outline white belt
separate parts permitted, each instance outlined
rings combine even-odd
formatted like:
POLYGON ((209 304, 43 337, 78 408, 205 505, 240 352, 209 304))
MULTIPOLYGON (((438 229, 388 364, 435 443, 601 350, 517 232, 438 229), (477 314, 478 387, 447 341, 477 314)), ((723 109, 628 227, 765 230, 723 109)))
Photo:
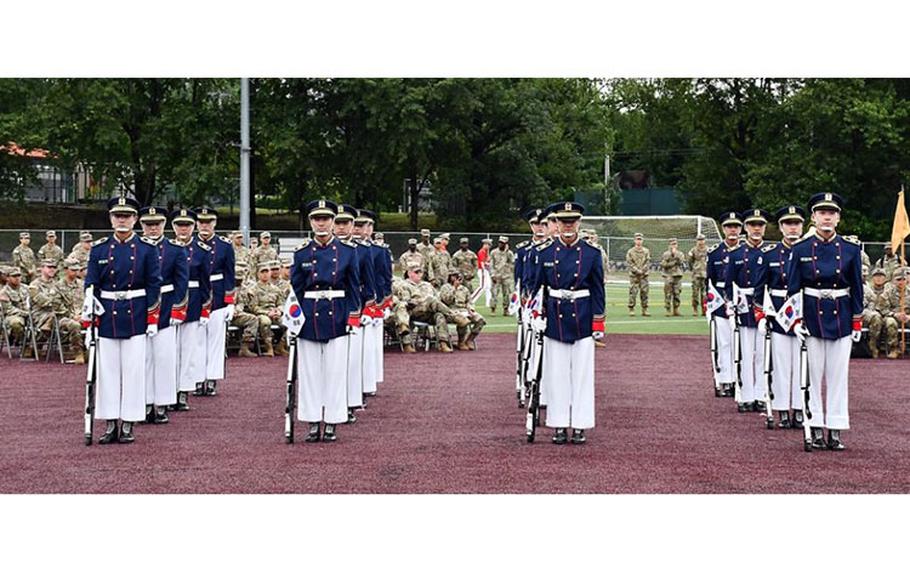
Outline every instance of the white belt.
POLYGON ((199 288, 199 281, 195 281, 191 280, 188 283, 188 288, 199 288))
POLYGON ((587 289, 575 290, 550 289, 549 291, 549 295, 558 299, 567 300, 573 300, 590 296, 590 291, 587 289))
POLYGON ((769 294, 773 297, 777 297, 786 298, 787 296, 787 290, 769 289, 769 294))
POLYGON ((718 288, 724 288, 725 286, 725 282, 717 282, 713 285, 718 288))
POLYGON ((163 294, 172 292, 174 289, 174 285, 172 284, 161 285, 160 293, 163 294))
POLYGON ((806 288, 802 291, 805 295, 822 299, 833 299, 850 296, 850 287, 842 289, 826 289, 806 288))
POLYGON ((741 288, 743 287, 739 288, 740 293, 747 295, 754 295, 754 288, 741 288))
POLYGON ((101 291, 100 296, 102 299, 123 301, 145 296, 146 294, 145 289, 136 289, 138 290, 118 291, 101 291))
POLYGON ((320 300, 344 298, 346 293, 342 290, 317 290, 315 291, 307 291, 303 294, 305 299, 313 299, 320 300))
POLYGON ((210 282, 213 282, 223 280, 224 276, 223 274, 212 274, 214 275, 210 275, 210 282))

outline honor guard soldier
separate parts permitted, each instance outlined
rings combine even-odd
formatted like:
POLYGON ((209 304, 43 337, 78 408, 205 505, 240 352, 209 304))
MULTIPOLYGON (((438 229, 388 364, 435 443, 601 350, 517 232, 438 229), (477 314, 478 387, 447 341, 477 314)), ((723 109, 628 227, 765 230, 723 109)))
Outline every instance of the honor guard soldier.
POLYGON ((759 209, 750 209, 743 213, 746 235, 746 241, 731 254, 726 289, 733 295, 734 309, 740 327, 742 388, 738 408, 740 412, 754 411, 759 412, 765 411, 765 398, 767 394, 767 385, 763 374, 764 348, 764 341, 759 331, 753 307, 759 265, 763 264, 762 249, 764 245, 764 235, 770 213, 759 209), (734 296, 740 293, 740 299, 734 296))
POLYGON ((580 444, 586 441, 584 430, 594 428, 594 340, 603 338, 605 301, 602 259, 597 249, 579 237, 578 228, 584 208, 576 202, 559 202, 548 207, 556 215, 560 236, 539 251, 536 258, 537 262, 531 284, 533 290, 543 289, 545 324, 543 343, 543 371, 546 376, 547 400, 546 426, 556 429, 552 442, 559 444, 567 443, 567 428, 573 428, 572 443, 580 444))
POLYGON ((48 230, 46 233, 46 244, 39 249, 37 256, 38 261, 53 260, 58 269, 65 256, 63 249, 56 244, 57 237, 55 230, 48 230))
POLYGON ((639 233, 634 233, 634 246, 626 253, 626 263, 629 274, 630 283, 628 307, 630 316, 634 316, 634 310, 636 302, 636 297, 640 295, 642 313, 642 317, 648 317, 649 284, 648 277, 650 268, 651 258, 649 249, 643 246, 643 235, 639 233))
POLYGON ((205 383, 200 385, 194 393, 198 396, 214 396, 216 392, 216 382, 224 379, 225 367, 225 352, 227 327, 234 314, 235 284, 235 255, 233 245, 229 239, 215 234, 215 229, 217 222, 217 213, 214 208, 203 206, 196 210, 198 230, 198 240, 210 247, 209 260, 209 279, 211 284, 212 302, 209 325, 205 326, 205 344, 206 348, 205 367, 205 383))
POLYGON ((716 353, 713 368, 715 383, 715 395, 729 397, 734 395, 733 384, 737 379, 733 361, 733 329, 734 323, 731 318, 732 310, 729 305, 732 297, 732 291, 727 289, 727 273, 730 267, 730 257, 741 245, 739 237, 742 229, 742 220, 737 212, 725 212, 721 218, 721 226, 725 237, 724 241, 708 248, 707 267, 706 271, 708 290, 706 304, 716 303, 718 307, 714 308, 707 307, 711 324, 716 329, 715 340, 712 350, 716 353))
POLYGON ((36 273, 37 260, 34 252, 30 247, 30 234, 26 232, 19 233, 19 245, 12 251, 12 263, 20 269, 22 276, 22 281, 27 284, 35 277, 36 273))
MULTIPOLYGON (((353 248, 360 277, 361 326, 350 331, 350 346, 347 362, 347 423, 356 423, 355 409, 363 408, 363 397, 365 389, 365 369, 367 356, 373 356, 365 348, 364 334, 371 319, 366 313, 373 313, 375 302, 373 259, 370 243, 362 239, 354 240, 354 222, 359 215, 358 210, 350 205, 344 204, 338 206, 338 211, 335 217, 333 231, 337 240, 353 248)), ((375 372, 370 378, 372 384, 369 392, 375 392, 375 372)))
POLYGON ((341 242, 332 235, 332 228, 338 205, 328 200, 315 200, 307 203, 306 210, 315 238, 295 250, 291 277, 292 286, 305 318, 298 340, 298 362, 300 386, 298 393, 298 419, 311 423, 306 442, 327 441, 336 441, 336 426, 347 421, 346 379, 349 344, 349 330, 360 326, 361 310, 359 271, 354 248, 341 242), (326 427, 321 433, 322 422, 326 427))
POLYGON ((774 316, 782 307, 787 297, 787 288, 791 270, 788 262, 793 245, 802 237, 805 212, 803 208, 796 206, 786 206, 777 211, 775 215, 783 238, 782 242, 770 244, 762 248, 762 262, 757 265, 754 305, 755 319, 760 322, 764 320, 766 325, 771 325, 772 388, 771 409, 779 414, 778 428, 803 428, 803 402, 800 389, 799 370, 800 343, 794 332, 783 329, 774 316), (773 307, 774 314, 766 313, 765 305, 773 307))
MULTIPOLYGON (((106 431, 99 440, 102 445, 116 442, 129 443, 134 441, 133 424, 145 418, 145 355, 148 336, 153 338, 158 332, 161 279, 156 249, 136 236, 133 231, 138 215, 139 204, 131 198, 119 197, 109 200, 108 205, 114 235, 96 240, 91 251, 85 284, 87 290, 83 314, 93 314, 94 301, 99 299, 104 312, 94 317, 98 326, 98 374, 94 417, 107 421, 106 431), (118 433, 118 419, 121 423, 118 433)), ((85 328, 92 324, 91 320, 82 322, 85 328)))
POLYGON ((206 367, 206 327, 209 321, 212 302, 211 285, 209 275, 212 248, 193 236, 196 219, 196 212, 187 208, 179 208, 172 213, 171 220, 177 241, 186 248, 188 271, 188 296, 185 322, 181 325, 178 335, 178 385, 177 402, 173 409, 180 411, 190 410, 187 401, 188 393, 198 390, 198 386, 205 381, 206 367))
POLYGON ((546 233, 543 221, 540 217, 543 212, 543 208, 531 207, 524 212, 522 216, 528 223, 532 233, 532 238, 521 242, 516 246, 515 256, 514 280, 519 289, 523 305, 532 293, 528 287, 529 281, 525 274, 533 273, 533 266, 528 263, 535 246, 542 244, 546 233))
POLYGON ((839 436, 840 431, 849 429, 848 400, 848 383, 851 343, 859 341, 861 334, 863 304, 862 265, 859 243, 836 234, 844 200, 838 194, 829 192, 814 194, 808 202, 816 232, 793 245, 790 264, 791 277, 788 283, 788 298, 802 294, 802 318, 798 319, 793 329, 807 345, 809 381, 809 407, 807 416, 811 430, 811 448, 842 451, 845 447, 839 436), (824 405, 821 397, 823 381, 825 385, 824 405), (825 443, 823 428, 828 428, 828 439, 825 443))
POLYGON ((383 382, 384 376, 383 351, 383 321, 386 313, 390 313, 392 302, 391 298, 392 256, 387 248, 371 242, 377 218, 375 212, 361 208, 354 224, 354 234, 356 242, 368 246, 372 257, 373 267, 373 291, 375 295, 375 303, 370 306, 366 313, 368 324, 363 331, 364 341, 364 395, 368 397, 375 395, 378 384, 383 382))
POLYGON ((161 277, 161 295, 158 333, 147 340, 145 365, 146 373, 146 423, 163 424, 169 421, 165 408, 177 404, 178 376, 178 327, 186 319, 188 294, 189 268, 187 248, 177 240, 169 240, 164 237, 164 230, 169 214, 166 208, 156 206, 149 206, 141 209, 139 219, 143 229, 143 241, 156 249, 161 277))

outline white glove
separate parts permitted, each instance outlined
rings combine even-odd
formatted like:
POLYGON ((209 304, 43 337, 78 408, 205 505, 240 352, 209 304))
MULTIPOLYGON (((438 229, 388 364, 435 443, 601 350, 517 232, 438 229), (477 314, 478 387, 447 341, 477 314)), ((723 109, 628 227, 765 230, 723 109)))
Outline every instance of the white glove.
POLYGON ((851 338, 853 343, 858 343, 861 339, 862 332, 857 330, 851 332, 851 338))
POLYGON ((539 332, 544 332, 546 329, 546 320, 541 317, 536 317, 531 319, 530 325, 533 330, 539 332))
POLYGON ((175 326, 175 327, 183 324, 184 320, 173 318, 171 318, 170 323, 170 325, 175 326))
POLYGON ((735 311, 731 302, 728 301, 724 303, 726 315, 729 319, 729 317, 734 317, 735 315, 735 311))
POLYGON ((84 329, 82 332, 84 341, 84 345, 87 351, 90 347, 91 341, 91 328, 87 329, 84 329))
POLYGON ((228 322, 229 322, 233 319, 235 310, 235 306, 232 304, 228 304, 225 308, 226 317, 228 322))
POLYGON ((146 335, 150 338, 152 338, 157 335, 158 331, 158 325, 156 324, 148 324, 147 327, 146 335))
POLYGON ((360 318, 361 326, 364 326, 369 325, 373 322, 373 318, 365 314, 362 314, 360 318))
POLYGON ((383 312, 383 317, 386 318, 390 317, 392 313, 390 308, 385 308, 383 312))
POLYGON ((605 336, 604 332, 598 331, 592 332, 592 336, 594 340, 598 341, 602 340, 605 336))
POLYGON ((793 331, 801 341, 805 341, 809 336, 809 331, 805 326, 803 322, 799 322, 793 327, 793 331))
POLYGON ((757 323, 758 330, 758 334, 760 337, 764 337, 766 333, 768 324, 767 318, 763 318, 757 323))
POLYGON ((208 324, 209 320, 209 318, 207 317, 200 317, 199 322, 200 325, 204 326, 208 324))

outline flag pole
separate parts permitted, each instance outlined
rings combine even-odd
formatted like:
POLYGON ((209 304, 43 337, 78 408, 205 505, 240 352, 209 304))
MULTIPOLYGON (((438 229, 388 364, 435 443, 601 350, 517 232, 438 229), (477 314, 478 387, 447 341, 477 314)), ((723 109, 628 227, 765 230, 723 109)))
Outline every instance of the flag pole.
MULTIPOLYGON (((906 321, 901 321, 901 355, 903 356, 906 352, 906 321)), ((904 263, 906 258, 905 253, 905 245, 906 237, 901 242, 900 258, 898 262, 898 269, 904 270, 902 263, 904 263)), ((905 301, 907 285, 905 280, 905 284, 900 296, 900 310, 902 314, 905 314, 905 301)), ((903 183, 901 189, 901 197, 905 198, 905 191, 903 183)), ((900 200, 905 203, 904 199, 900 200)))

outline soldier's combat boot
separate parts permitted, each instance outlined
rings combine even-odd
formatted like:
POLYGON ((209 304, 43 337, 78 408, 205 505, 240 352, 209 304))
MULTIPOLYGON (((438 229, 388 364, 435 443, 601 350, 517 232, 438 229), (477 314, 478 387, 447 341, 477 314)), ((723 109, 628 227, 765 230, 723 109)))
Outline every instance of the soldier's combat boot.
POLYGON ((335 424, 326 424, 325 427, 323 437, 323 442, 336 442, 337 438, 335 431, 335 424))
POLYGON ((898 358, 900 354, 899 350, 896 346, 895 348, 889 350, 887 354, 887 358, 890 359, 896 359, 898 358))
POLYGON ((449 353, 453 352, 453 350, 450 345, 448 341, 439 341, 438 350, 443 353, 449 353))
POLYGON ((825 442, 823 429, 819 427, 811 427, 811 437, 812 439, 811 444, 811 448, 821 450, 826 449, 827 446, 825 442))
POLYGON ((405 353, 416 353, 416 349, 415 348, 411 342, 405 342, 407 343, 402 343, 402 351, 405 353))
POLYGON ((85 358, 85 354, 83 350, 77 347, 75 354, 73 362, 78 365, 82 365, 86 363, 85 358))
POLYGON ((573 434, 571 440, 571 444, 585 444, 586 440, 583 429, 573 429, 573 434))
POLYGON ((216 391, 216 382, 214 379, 210 379, 205 382, 205 392, 204 390, 206 396, 216 396, 217 392, 216 391))
POLYGON ((187 411, 191 410, 187 402, 188 393, 182 391, 178 393, 177 404, 173 407, 177 411, 187 411))
MULTIPOLYGON (((693 317, 698 317, 699 315, 698 308, 695 306, 693 306, 693 317)), ((704 315, 703 313, 702 315, 704 315)))
POLYGON ((840 439, 839 434, 839 430, 829 429, 828 434, 828 439, 827 446, 829 450, 836 451, 842 451, 846 449, 846 447, 840 439))
POLYGON ((665 317, 671 317, 671 312, 669 308, 666 308, 665 311, 665 317))
POLYGON ((460 351, 470 351, 471 349, 466 340, 464 341, 460 341, 457 345, 457 349, 460 351))
POLYGON ((472 351, 476 350, 476 338, 478 337, 478 333, 473 332, 467 337, 466 342, 467 344, 472 351))
POLYGON ((133 423, 128 421, 123 421, 121 424, 120 434, 119 437, 118 442, 122 444, 126 444, 134 442, 135 440, 133 433, 133 423))
POLYGON ((310 424, 308 433, 305 439, 305 442, 319 442, 321 437, 320 432, 320 422, 314 422, 310 424))
POLYGON ((116 442, 118 437, 118 427, 117 420, 107 420, 105 433, 99 438, 99 444, 108 444, 116 442))
POLYGON ((792 427, 789 415, 789 411, 779 411, 779 418, 778 429, 788 429, 792 427))
POLYGON ((270 338, 264 342, 264 350, 262 354, 263 356, 272 357, 275 355, 272 344, 270 338))
POLYGON ((792 425, 793 429, 802 428, 803 426, 803 411, 798 409, 794 411, 794 415, 792 425))
POLYGON ((642 317, 650 317, 650 315, 647 310, 647 308, 642 308, 642 317))
POLYGON ((567 433, 565 428, 557 428, 552 438, 552 443, 560 445, 567 443, 567 433))
POLYGON ((241 357, 255 358, 259 356, 254 352, 252 350, 253 343, 250 341, 244 341, 241 346, 239 353, 240 358, 241 357))
POLYGON ((871 358, 875 359, 879 358, 880 353, 879 349, 877 345, 870 345, 870 348, 871 358))
POLYGON ((673 312, 673 317, 681 317, 681 315, 679 312, 679 311, 678 307, 674 307, 673 312))
POLYGON ((352 424, 356 423, 357 419, 355 413, 354 408, 350 407, 348 409, 348 415, 347 422, 348 424, 352 424))
POLYGON ((629 317, 635 317, 635 314, 634 309, 630 308, 629 311, 629 317))
POLYGON ((287 349, 286 343, 284 340, 280 340, 276 346, 274 350, 275 355, 281 356, 285 356, 289 355, 289 351, 287 349))

